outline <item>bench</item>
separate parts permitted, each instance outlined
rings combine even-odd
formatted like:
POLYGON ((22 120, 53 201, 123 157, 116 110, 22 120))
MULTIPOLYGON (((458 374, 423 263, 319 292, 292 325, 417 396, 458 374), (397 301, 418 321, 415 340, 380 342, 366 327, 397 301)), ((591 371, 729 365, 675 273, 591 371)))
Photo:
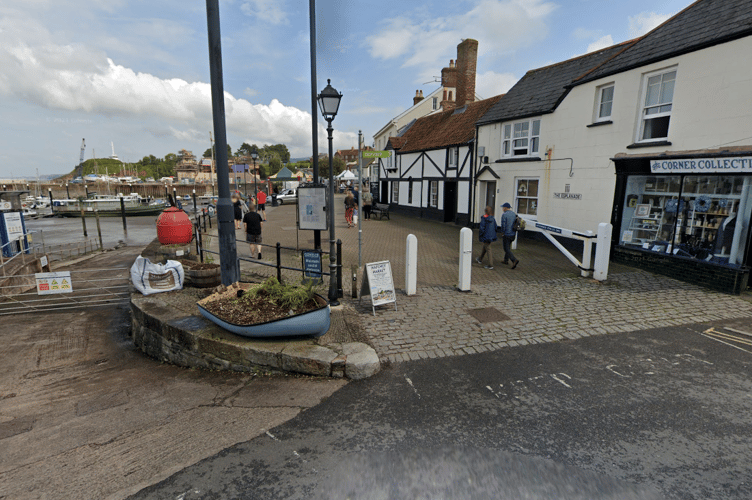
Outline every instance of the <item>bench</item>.
POLYGON ((389 214, 389 210, 390 206, 387 204, 376 203, 372 205, 371 214, 374 215, 379 215, 379 219, 382 220, 385 215, 389 221, 390 219, 389 214))

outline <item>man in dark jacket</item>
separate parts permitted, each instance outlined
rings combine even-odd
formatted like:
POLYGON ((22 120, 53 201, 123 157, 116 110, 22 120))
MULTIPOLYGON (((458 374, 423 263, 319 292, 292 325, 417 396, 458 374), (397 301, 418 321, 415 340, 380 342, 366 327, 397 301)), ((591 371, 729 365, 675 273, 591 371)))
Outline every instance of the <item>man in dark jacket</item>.
POLYGON ((481 219, 479 229, 479 239, 483 244, 483 248, 480 257, 475 260, 480 264, 482 264, 482 260, 487 252, 489 264, 483 267, 487 269, 493 269, 493 260, 491 247, 491 243, 497 240, 497 225, 493 215, 493 209, 489 206, 485 206, 485 213, 481 219))
POLYGON ((514 228, 514 223, 517 216, 511 209, 511 205, 507 203, 502 204, 503 213, 501 219, 500 230, 502 234, 503 242, 503 247, 505 254, 503 263, 508 264, 510 260, 513 264, 511 269, 515 269, 519 263, 519 261, 514 255, 511 250, 511 243, 516 239, 516 231, 514 228))

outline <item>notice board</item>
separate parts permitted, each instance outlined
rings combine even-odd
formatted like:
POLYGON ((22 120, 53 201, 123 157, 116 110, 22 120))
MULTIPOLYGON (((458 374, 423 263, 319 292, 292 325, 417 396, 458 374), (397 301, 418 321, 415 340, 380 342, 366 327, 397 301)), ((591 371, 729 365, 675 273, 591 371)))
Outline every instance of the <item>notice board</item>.
POLYGON ((375 316, 375 306, 391 303, 395 304, 395 311, 397 310, 396 297, 390 263, 389 261, 383 261, 372 263, 366 263, 363 270, 363 281, 361 289, 361 299, 363 295, 370 295, 373 313, 375 316))
POLYGON ((304 230, 328 230, 328 221, 326 209, 327 201, 326 187, 322 186, 305 186, 297 188, 298 204, 298 219, 299 229, 304 230))
POLYGON ((320 251, 314 250, 305 250, 302 252, 303 268, 303 274, 304 280, 314 280, 318 282, 322 282, 322 255, 320 251))

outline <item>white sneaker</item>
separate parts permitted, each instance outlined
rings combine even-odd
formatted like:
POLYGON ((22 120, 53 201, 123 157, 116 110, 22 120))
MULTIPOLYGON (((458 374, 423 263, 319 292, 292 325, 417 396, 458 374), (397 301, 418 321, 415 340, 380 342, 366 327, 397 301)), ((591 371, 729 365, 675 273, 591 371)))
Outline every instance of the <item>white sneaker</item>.
POLYGON ((482 263, 481 259, 477 258, 475 260, 477 263, 482 265, 482 263))

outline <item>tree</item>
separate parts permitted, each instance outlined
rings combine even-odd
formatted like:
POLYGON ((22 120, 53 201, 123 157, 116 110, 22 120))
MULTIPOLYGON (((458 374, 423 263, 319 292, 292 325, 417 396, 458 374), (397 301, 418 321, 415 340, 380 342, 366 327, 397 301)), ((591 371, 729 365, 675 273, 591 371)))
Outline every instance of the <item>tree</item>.
MULTIPOLYGON (((324 179, 328 178, 329 172, 329 162, 328 157, 322 157, 319 161, 319 174, 320 178, 324 179)), ((340 158, 335 156, 333 159, 334 174, 335 176, 342 172, 346 167, 346 163, 340 158)))
POLYGON ((270 160, 268 164, 268 175, 273 175, 281 170, 282 166, 282 161, 281 163, 280 159, 275 157, 270 160))
POLYGON ((212 148, 207 148, 203 154, 203 158, 211 158, 212 156, 212 148))
MULTIPOLYGON (((213 145, 212 148, 208 148, 203 154, 204 159, 205 158, 211 158, 212 156, 212 151, 213 149, 215 153, 216 152, 215 145, 213 145)), ((228 158, 232 157, 233 156, 231 147, 228 143, 227 146, 227 154, 228 158)), ((216 154, 215 157, 216 159, 216 154)))

